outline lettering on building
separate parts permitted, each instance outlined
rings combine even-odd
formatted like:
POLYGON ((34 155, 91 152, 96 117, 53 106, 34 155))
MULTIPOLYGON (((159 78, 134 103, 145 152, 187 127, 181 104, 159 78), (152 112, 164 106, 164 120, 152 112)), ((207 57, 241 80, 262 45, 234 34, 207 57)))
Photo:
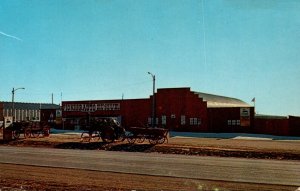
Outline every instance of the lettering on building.
POLYGON ((120 103, 100 103, 96 104, 68 104, 64 105, 64 111, 72 111, 89 112, 101 111, 112 110, 120 110, 120 103))

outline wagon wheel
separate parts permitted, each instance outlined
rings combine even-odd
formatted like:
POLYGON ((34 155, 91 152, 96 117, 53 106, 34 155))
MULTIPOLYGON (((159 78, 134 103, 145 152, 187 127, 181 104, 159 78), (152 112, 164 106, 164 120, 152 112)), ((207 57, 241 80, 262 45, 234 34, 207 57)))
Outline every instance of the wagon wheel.
POLYGON ((115 137, 113 129, 110 127, 109 128, 105 128, 101 133, 101 137, 103 141, 103 142, 108 143, 110 143, 114 141, 115 137))
POLYGON ((11 133, 13 133, 13 137, 16 139, 18 139, 20 136, 20 131, 18 130, 16 130, 11 133))
POLYGON ((118 134, 117 139, 122 142, 128 137, 128 133, 124 130, 126 129, 122 129, 122 130, 118 132, 118 134))
POLYGON ((89 133, 90 132, 83 132, 81 135, 81 141, 86 141, 90 142, 91 137, 89 133))
POLYGON ((48 129, 44 128, 40 131, 39 130, 39 135, 41 135, 41 137, 46 137, 48 133, 47 134, 47 130, 48 129))
POLYGON ((158 144, 163 144, 165 142, 166 138, 167 137, 159 137, 158 141, 157 139, 158 144))
POLYGON ((40 133, 40 130, 34 130, 32 131, 31 132, 32 136, 35 138, 39 137, 40 133))
POLYGON ((149 137, 149 143, 153 145, 154 145, 158 143, 158 139, 155 137, 149 137))
POLYGON ((101 140, 100 139, 100 132, 98 131, 93 131, 92 136, 92 140, 97 141, 101 140))
POLYGON ((136 138, 132 136, 128 136, 127 139, 128 143, 133 144, 135 143, 136 139, 136 138))
POLYGON ((122 133, 119 135, 119 139, 122 143, 127 137, 127 136, 125 132, 123 133, 122 133))
POLYGON ((50 129, 46 127, 44 127, 41 133, 43 137, 48 137, 50 134, 50 129))
POLYGON ((24 134, 25 139, 26 138, 30 138, 31 136, 31 130, 29 129, 25 129, 24 134))
POLYGON ((143 143, 145 141, 145 137, 143 136, 139 136, 141 137, 138 137, 136 141, 139 143, 143 143))

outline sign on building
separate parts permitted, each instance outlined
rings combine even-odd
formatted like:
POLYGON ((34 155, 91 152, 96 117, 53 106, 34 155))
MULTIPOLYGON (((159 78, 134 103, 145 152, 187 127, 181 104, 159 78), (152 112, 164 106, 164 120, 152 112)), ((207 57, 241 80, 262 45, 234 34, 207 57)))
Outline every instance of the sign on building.
POLYGON ((107 110, 120 110, 120 103, 100 103, 96 104, 68 104, 64 105, 64 111, 72 111, 89 112, 94 112, 98 110, 102 111, 107 110))
POLYGON ((6 128, 10 126, 13 122, 13 117, 11 116, 8 116, 4 117, 4 128, 6 128))
POLYGON ((240 108, 240 126, 245 127, 251 126, 250 125, 250 108, 240 108))

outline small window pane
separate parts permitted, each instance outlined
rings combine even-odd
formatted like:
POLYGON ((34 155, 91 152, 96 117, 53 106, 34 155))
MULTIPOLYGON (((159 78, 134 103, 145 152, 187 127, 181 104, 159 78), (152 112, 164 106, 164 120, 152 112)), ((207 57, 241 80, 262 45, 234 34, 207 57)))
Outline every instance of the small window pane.
POLYGON ((231 125, 231 120, 228 120, 228 125, 231 125))

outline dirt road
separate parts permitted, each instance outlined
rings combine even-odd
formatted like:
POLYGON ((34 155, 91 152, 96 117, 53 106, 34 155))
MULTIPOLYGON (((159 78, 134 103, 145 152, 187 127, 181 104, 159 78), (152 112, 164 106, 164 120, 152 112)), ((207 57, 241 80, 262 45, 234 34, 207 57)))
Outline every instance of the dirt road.
POLYGON ((295 191, 297 188, 293 186, 266 185, 262 184, 259 185, 242 183, 236 183, 220 181, 212 181, 191 179, 175 178, 152 176, 144 176, 140 175, 116 173, 100 172, 83 170, 69 169, 55 168, 37 167, 20 165, 0 164, 0 188, 2 191, 9 190, 19 191, 32 190, 37 190, 41 191, 45 190, 68 191, 94 190, 131 191, 135 190, 138 191, 167 191, 176 190, 203 191, 230 191, 243 191, 241 190, 254 191, 260 190, 269 191, 295 191))
MULTIPOLYGON (((297 188, 293 186, 282 186, 274 185, 237 183, 221 181, 213 181, 190 179, 161 177, 157 176, 146 176, 129 174, 115 173, 99 172, 83 170, 51 168, 0 164, 0 190, 79 190, 158 190, 211 190, 215 191, 228 190, 270 190, 275 191, 284 190, 295 191, 297 188)), ((176 137, 170 138, 168 144, 154 146, 147 144, 142 144, 130 145, 126 143, 103 144, 102 142, 82 142, 78 134, 71 135, 69 134, 53 134, 45 138, 21 139, 8 142, 4 142, 0 140, 0 145, 5 145, 55 148, 68 149, 108 150, 119 150, 133 152, 153 152, 211 156, 241 157, 252 158, 263 158, 281 160, 300 160, 300 141, 278 140, 274 141, 258 140, 241 140, 227 139, 205 138, 186 138, 176 137)))

